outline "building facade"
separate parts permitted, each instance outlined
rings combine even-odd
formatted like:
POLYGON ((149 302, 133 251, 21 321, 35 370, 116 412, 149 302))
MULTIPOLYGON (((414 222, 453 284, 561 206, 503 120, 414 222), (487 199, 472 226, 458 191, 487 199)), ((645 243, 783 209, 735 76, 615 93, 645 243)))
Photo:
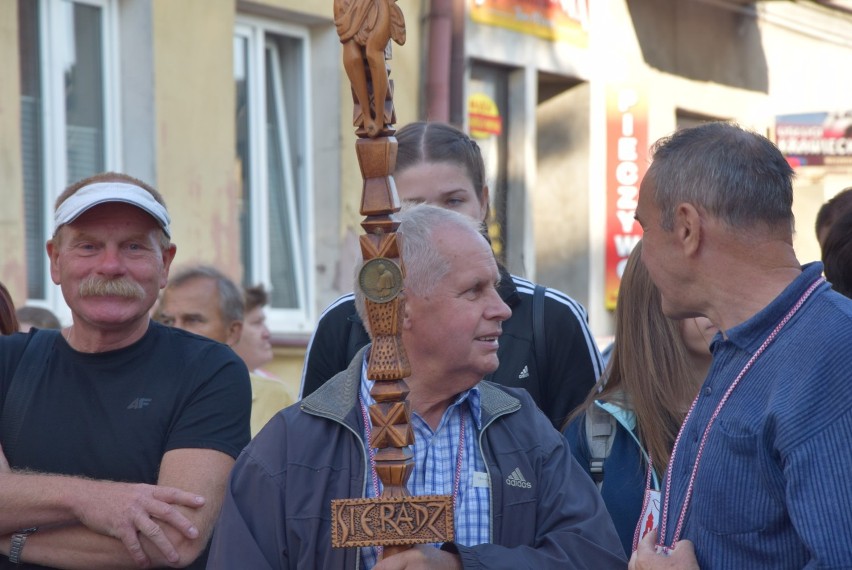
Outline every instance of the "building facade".
MULTIPOLYGON (((785 116, 802 114, 843 119, 852 105, 848 96, 852 78, 839 71, 852 65, 852 11, 848 2, 705 0, 469 0, 460 19, 455 75, 457 84, 453 120, 470 126, 480 119, 475 108, 479 92, 494 96, 503 130, 483 144, 489 151, 499 229, 509 269, 568 292, 587 307, 593 332, 601 338, 610 335, 621 266, 642 230, 632 221, 639 183, 648 163, 648 146, 673 130, 708 120, 732 120, 777 140, 776 129, 785 116)), ((819 205, 852 182, 852 142, 836 133, 833 158, 797 164, 794 209, 798 224, 795 247, 802 262, 820 258, 812 225, 819 205)))

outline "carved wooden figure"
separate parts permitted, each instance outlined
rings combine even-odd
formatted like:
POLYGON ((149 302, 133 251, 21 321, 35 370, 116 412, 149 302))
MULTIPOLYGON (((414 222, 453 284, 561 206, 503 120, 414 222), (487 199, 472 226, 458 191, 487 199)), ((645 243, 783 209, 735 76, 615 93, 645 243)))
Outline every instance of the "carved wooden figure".
POLYGON ((454 537, 452 496, 411 496, 405 485, 415 465, 411 446, 414 442, 407 396, 409 391, 404 379, 412 372, 400 337, 404 302, 399 295, 403 285, 404 266, 394 213, 399 212, 400 206, 392 174, 396 164, 397 144, 395 137, 392 85, 384 58, 391 38, 401 45, 406 40, 403 16, 394 0, 334 0, 335 22, 343 47, 345 69, 351 82, 355 101, 354 124, 357 128, 356 152, 363 181, 360 213, 366 217, 361 224, 366 233, 359 240, 365 264, 359 275, 359 286, 364 295, 372 341, 366 376, 376 381, 370 393, 375 402, 364 413, 364 428, 369 437, 371 471, 375 490, 382 483, 381 497, 374 499, 341 499, 332 502, 332 546, 339 547, 383 546, 385 557, 406 549, 413 544, 451 541, 454 537))
POLYGON ((403 14, 394 0, 334 0, 334 19, 343 49, 343 59, 344 67, 351 83, 357 104, 354 125, 363 127, 368 137, 378 137, 385 125, 392 122, 392 111, 384 104, 390 91, 385 59, 385 53, 391 39, 400 45, 405 43, 405 30, 403 14), (368 85, 372 83, 372 105, 368 85))

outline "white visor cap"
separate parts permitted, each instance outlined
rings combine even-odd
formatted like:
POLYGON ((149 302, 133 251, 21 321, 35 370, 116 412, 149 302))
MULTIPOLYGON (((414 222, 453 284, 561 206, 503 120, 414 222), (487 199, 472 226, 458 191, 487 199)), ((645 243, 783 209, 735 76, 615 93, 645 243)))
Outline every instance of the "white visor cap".
POLYGON ((168 238, 172 238, 169 229, 170 217, 165 207, 157 201, 148 191, 131 183, 114 181, 93 183, 82 187, 60 204, 55 213, 55 225, 54 232, 64 225, 72 222, 89 209, 97 205, 113 202, 120 202, 133 205, 145 211, 155 219, 163 230, 168 238))

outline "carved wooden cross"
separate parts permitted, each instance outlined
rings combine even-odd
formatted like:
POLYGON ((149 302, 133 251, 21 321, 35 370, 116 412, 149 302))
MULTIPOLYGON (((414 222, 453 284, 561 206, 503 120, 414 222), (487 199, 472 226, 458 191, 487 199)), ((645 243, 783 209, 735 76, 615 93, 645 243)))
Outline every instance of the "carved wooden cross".
POLYGON ((372 428, 369 446, 378 449, 374 456, 375 471, 383 486, 381 497, 373 499, 341 499, 332 502, 332 547, 384 546, 384 556, 389 556, 418 543, 436 543, 452 541, 454 536, 452 496, 411 496, 405 485, 415 465, 411 447, 414 441, 407 398, 409 390, 404 378, 410 375, 410 366, 400 337, 404 303, 400 295, 404 274, 400 237, 395 233, 399 224, 393 216, 401 208, 392 175, 396 163, 397 143, 394 134, 393 86, 387 65, 392 39, 402 46, 406 38, 402 12, 393 0, 334 0, 334 13, 338 34, 343 45, 344 67, 351 82, 354 102, 353 123, 356 128, 356 151, 363 180, 363 189, 360 213, 366 217, 361 224, 366 233, 359 238, 364 264, 359 276, 359 286, 364 294, 372 340, 367 376, 376 381, 370 393, 376 403, 368 408, 372 428))

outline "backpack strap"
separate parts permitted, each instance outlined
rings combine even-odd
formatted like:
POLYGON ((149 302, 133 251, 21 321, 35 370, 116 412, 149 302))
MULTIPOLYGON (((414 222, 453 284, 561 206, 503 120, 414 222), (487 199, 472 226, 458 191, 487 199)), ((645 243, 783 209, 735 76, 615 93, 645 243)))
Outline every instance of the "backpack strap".
MULTIPOLYGON (((544 322, 544 304, 546 288, 540 284, 536 284, 534 289, 532 305, 533 342, 538 375, 539 388, 546 384, 546 380, 548 377, 548 363, 546 347, 546 342, 544 322)), ((540 389, 541 398, 546 398, 550 396, 540 389)))
POLYGON ((8 387, 5 397, 0 420, 0 437, 2 441, 3 451, 7 459, 13 456, 17 447, 18 439, 24 416, 29 406, 41 375, 39 371, 44 369, 49 360, 50 350, 61 332, 57 330, 38 330, 33 333, 26 346, 8 387))
POLYGON ((612 415, 606 412, 593 403, 585 413, 585 423, 586 437, 590 454, 589 463, 589 473, 600 491, 604 477, 604 463, 611 450, 616 431, 616 420, 612 415))

